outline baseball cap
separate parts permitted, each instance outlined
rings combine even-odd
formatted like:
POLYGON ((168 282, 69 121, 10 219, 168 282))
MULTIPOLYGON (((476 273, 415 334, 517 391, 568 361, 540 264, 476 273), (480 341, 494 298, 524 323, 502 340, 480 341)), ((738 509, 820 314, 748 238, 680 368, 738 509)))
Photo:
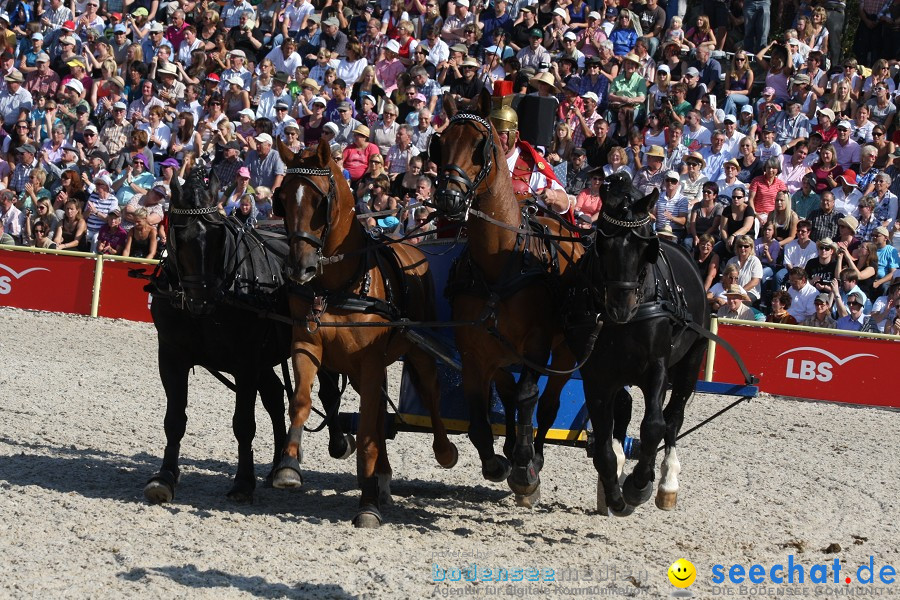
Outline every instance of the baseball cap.
POLYGON ((742 113, 746 113, 753 114, 753 107, 748 104, 742 107, 741 111, 742 113))
POLYGON ((588 19, 594 19, 599 20, 602 18, 599 12, 595 11, 591 11, 588 15, 588 19))
POLYGON ((21 152, 28 152, 34 154, 36 151, 34 146, 30 144, 24 144, 16 148, 16 151, 21 152))
POLYGON ((48 54, 44 52, 42 52, 36 57, 36 61, 37 63, 46 62, 50 63, 50 58, 48 54))
POLYGON ((234 49, 229 52, 229 56, 233 57, 237 57, 246 58, 246 53, 242 50, 238 49, 234 49))
MULTIPOLYGON (((75 30, 75 22, 72 20, 68 20, 63 23, 62 28, 62 29, 70 31, 70 32, 75 30)), ((147 13, 145 12, 145 14, 149 14, 147 13)))
POLYGON ((241 145, 239 142, 235 141, 230 141, 225 145, 225 149, 228 149, 241 150, 241 145))
POLYGON ((114 109, 118 109, 125 110, 127 109, 127 105, 123 102, 119 101, 121 102, 116 102, 113 106, 114 109))
POLYGON ((723 119, 724 122, 728 122, 735 123, 737 122, 737 118, 735 116, 730 114, 726 114, 726 115, 723 119))
POLYGON ((864 293, 860 290, 855 290, 848 295, 848 304, 851 299, 856 299, 857 302, 862 305, 865 305, 867 299, 866 298, 864 293))
POLYGON ((421 93, 416 93, 412 98, 412 99, 417 101, 426 102, 426 97, 421 93))
POLYGON ((609 17, 610 16, 617 16, 619 11, 618 10, 618 9, 612 6, 608 6, 605 12, 605 16, 609 17))
POLYGON ((267 133, 263 133, 258 135, 254 138, 257 142, 262 143, 270 143, 270 145, 273 141, 272 137, 268 134, 267 133))
POLYGON ((114 27, 114 33, 127 33, 128 30, 126 26, 122 24, 119 24, 114 27))
POLYGON ((591 91, 586 93, 581 96, 584 99, 590 99, 594 101, 595 102, 599 102, 599 99, 596 93, 595 93, 591 91))
POLYGON ((112 188, 112 182, 110 177, 106 174, 102 174, 95 179, 95 183, 101 183, 105 184, 108 188, 112 188))
POLYGON ((815 299, 815 303, 822 303, 828 305, 831 303, 831 295, 824 292, 817 295, 815 299))
POLYGON ((327 102, 326 101, 323 97, 319 96, 316 96, 311 102, 311 104, 320 104, 323 106, 327 106, 327 102))
POLYGON ((237 174, 240 178, 241 177, 249 179, 251 175, 249 169, 245 166, 243 166, 238 170, 237 174))
POLYGON ((143 7, 141 7, 137 9, 132 13, 134 17, 144 16, 149 16, 149 13, 147 9, 143 7))
POLYGON ((456 5, 459 6, 463 6, 467 8, 470 8, 470 4, 469 0, 456 0, 456 5))
POLYGON ((68 87, 74 90, 79 94, 84 93, 84 87, 80 80, 72 79, 67 82, 65 87, 68 87))
POLYGON ((84 129, 85 133, 86 132, 90 131, 94 133, 98 133, 98 130, 96 126, 92 124, 88 124, 84 129))
POLYGON ((345 100, 345 101, 340 102, 337 108, 338 111, 352 111, 352 103, 349 101, 345 100))
POLYGON ((152 189, 152 191, 158 194, 162 197, 164 198, 168 198, 168 192, 166 188, 162 185, 155 185, 152 189))
POLYGON ((570 31, 564 34, 564 39, 569 40, 577 40, 577 36, 574 32, 570 31))
POLYGON ((322 22, 323 25, 329 26, 333 26, 338 27, 340 24, 338 19, 334 17, 331 17, 322 22))
POLYGON ((688 76, 694 77, 695 76, 699 76, 700 74, 699 70, 694 67, 691 67, 687 69, 686 74, 688 76))
POLYGON ((35 32, 35 33, 31 35, 31 39, 34 40, 42 40, 44 39, 43 34, 39 32, 35 32))
POLYGON ((149 31, 152 32, 163 32, 164 30, 163 25, 158 22, 154 21, 150 23, 149 31))
POLYGON ((850 121, 846 120, 842 120, 838 123, 837 128, 839 129, 843 128, 849 130, 852 128, 850 121))
POLYGON ((679 181, 680 181, 680 175, 677 171, 671 170, 666 173, 665 179, 673 179, 679 181))
POLYGON ((558 15, 565 19, 568 15, 567 11, 564 8, 558 7, 553 10, 553 14, 558 15))
POLYGON ((543 34, 542 30, 538 28, 533 28, 535 29, 531 29, 529 33, 531 38, 543 38, 543 34))
POLYGON ((243 78, 239 75, 230 75, 226 80, 226 83, 230 85, 236 85, 244 88, 244 82, 243 78))
MULTIPOLYGON (((251 119, 255 119, 256 116, 254 111, 250 108, 246 108, 241 110, 238 114, 241 115, 245 115, 251 118, 251 119)), ((277 106, 278 102, 276 105, 277 106)))
POLYGON ((331 122, 327 122, 323 127, 323 131, 324 130, 330 131, 333 135, 337 135, 339 131, 337 126, 335 123, 331 122))
POLYGON ((220 78, 218 74, 214 73, 210 73, 205 80, 215 82, 220 82, 220 78))
POLYGON ((770 86, 763 89, 762 94, 764 96, 770 95, 774 96, 775 94, 775 89, 770 86))
POLYGON ((819 110, 818 108, 818 113, 829 117, 833 122, 835 118, 835 114, 833 110, 829 108, 820 108, 819 110))

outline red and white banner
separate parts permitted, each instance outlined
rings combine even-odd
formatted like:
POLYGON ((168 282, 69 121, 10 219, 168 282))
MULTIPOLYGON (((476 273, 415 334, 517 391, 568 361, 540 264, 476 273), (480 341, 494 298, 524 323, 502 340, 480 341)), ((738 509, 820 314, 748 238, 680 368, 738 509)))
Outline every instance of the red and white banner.
MULTIPOLYGON (((891 340, 860 337, 794 329, 782 329, 719 323, 718 335, 728 341, 738 350, 749 371, 760 378, 759 386, 762 391, 771 394, 855 404, 900 408, 900 397, 890 391, 894 382, 895 369, 900 362, 900 343, 891 340)), ((719 347, 715 356, 713 381, 742 381, 743 377, 729 354, 719 347)))
POLYGON ((98 316, 125 319, 134 321, 153 322, 149 309, 150 295, 143 289, 148 282, 142 279, 136 279, 128 276, 128 272, 135 269, 145 270, 149 273, 153 271, 155 265, 124 262, 104 259, 98 310, 98 316))
POLYGON ((50 254, 0 250, 0 304, 17 308, 89 315, 90 311, 95 267, 96 263, 95 259, 50 254))

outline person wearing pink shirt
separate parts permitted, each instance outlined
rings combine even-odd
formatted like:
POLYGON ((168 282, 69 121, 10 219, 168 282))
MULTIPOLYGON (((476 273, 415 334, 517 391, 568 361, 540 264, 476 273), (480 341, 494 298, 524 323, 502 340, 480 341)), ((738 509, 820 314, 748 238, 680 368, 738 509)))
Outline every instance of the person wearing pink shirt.
POLYGON ((395 40, 389 40, 384 47, 384 59, 376 63, 375 68, 377 79, 381 84, 386 93, 389 94, 397 89, 397 79, 399 74, 406 71, 406 67, 399 59, 400 44, 395 40))

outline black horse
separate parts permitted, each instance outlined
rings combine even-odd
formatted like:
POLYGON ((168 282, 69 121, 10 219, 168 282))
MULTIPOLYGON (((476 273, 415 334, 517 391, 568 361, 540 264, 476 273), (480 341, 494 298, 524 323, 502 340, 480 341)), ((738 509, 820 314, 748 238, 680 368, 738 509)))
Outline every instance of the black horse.
MULTIPOLYGON (((274 437, 274 462, 280 460, 286 439, 284 387, 272 368, 290 357, 291 328, 288 324, 265 318, 254 308, 289 316, 282 271, 288 248, 286 242, 268 238, 219 213, 216 204, 218 180, 214 173, 206 184, 206 169, 194 168, 182 189, 176 177, 171 186, 169 256, 162 261, 148 288, 152 293, 151 312, 158 335, 158 357, 160 377, 168 400, 164 425, 167 442, 161 469, 147 483, 143 491, 147 500, 156 503, 172 501, 179 476, 179 447, 185 433, 189 370, 196 365, 233 375, 236 399, 232 427, 238 442, 238 468, 228 497, 238 501, 250 501, 256 485, 252 447, 255 430, 255 403, 257 391, 272 422, 274 437)), ((344 436, 335 417, 329 420, 329 453, 336 458, 347 458, 356 446, 351 435, 344 436)), ((320 396, 328 415, 335 416, 340 399, 336 374, 326 373, 319 378, 320 396)))
POLYGON ((588 281, 592 281, 593 298, 605 322, 588 363, 581 369, 587 405, 595 432, 594 464, 598 472, 598 510, 619 515, 629 514, 634 507, 647 501, 652 493, 656 454, 660 441, 665 438, 665 452, 656 504, 661 509, 675 508, 680 467, 675 448, 676 437, 682 425, 686 403, 694 392, 707 341, 696 329, 708 329, 710 320, 703 283, 688 254, 681 247, 658 241, 648 212, 659 196, 656 191, 642 198, 627 174, 613 174, 604 181, 604 203, 593 250, 584 256, 582 267, 588 281), (641 451, 637 465, 621 486, 619 480, 625 457, 622 448, 631 403, 620 396, 623 386, 637 385, 645 397, 645 415, 640 428, 641 451), (670 400, 663 411, 664 394, 669 386, 673 389, 670 400))

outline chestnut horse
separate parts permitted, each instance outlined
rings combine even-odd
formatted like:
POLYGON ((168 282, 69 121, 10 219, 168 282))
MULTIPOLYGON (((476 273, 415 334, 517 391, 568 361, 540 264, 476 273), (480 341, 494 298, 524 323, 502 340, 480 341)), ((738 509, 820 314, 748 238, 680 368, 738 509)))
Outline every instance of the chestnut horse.
POLYGON ((439 389, 435 362, 425 351, 411 343, 399 328, 376 325, 402 317, 422 321, 435 321, 434 288, 427 261, 421 252, 407 245, 383 246, 373 241, 356 218, 353 193, 331 156, 329 145, 324 144, 296 155, 278 140, 278 151, 288 170, 277 195, 283 205, 290 245, 287 272, 293 281, 289 303, 293 317, 308 324, 293 326, 292 357, 297 386, 289 406, 290 428, 282 460, 276 469, 273 485, 282 489, 302 486, 300 463, 302 457, 301 432, 310 412, 312 383, 317 372, 323 368, 346 374, 360 397, 360 419, 357 437, 357 475, 361 492, 360 507, 352 523, 358 527, 376 527, 381 524, 380 503, 390 501, 390 469, 385 446, 385 408, 383 392, 387 366, 403 356, 410 375, 432 418, 434 452, 440 466, 451 468, 458 459, 457 449, 449 440, 439 413, 439 389), (332 327, 326 323, 341 323, 349 327, 332 327))
POLYGON ((483 93, 473 113, 458 113, 453 98, 445 94, 444 105, 451 122, 438 140, 432 141, 431 158, 440 165, 434 204, 440 216, 467 223, 467 253, 460 258, 448 287, 456 292, 452 298, 453 316, 459 320, 480 320, 487 310, 491 315, 485 326, 458 327, 454 333, 462 361, 462 380, 464 395, 470 407, 469 437, 480 455, 483 477, 494 482, 506 479, 519 504, 530 506, 539 495, 544 440, 559 407, 559 394, 569 375, 551 375, 538 409, 538 436, 535 441, 532 424, 538 397, 538 377, 554 351, 554 367, 572 367, 575 361, 564 341, 562 309, 573 264, 583 254, 583 244, 553 218, 527 218, 515 197, 505 156, 498 135, 489 121, 491 97, 483 93), (490 386, 493 380, 497 383, 507 416, 507 439, 503 449, 507 459, 495 453, 489 417, 490 386), (511 393, 504 367, 523 364, 521 377, 511 393), (533 231, 528 221, 536 223, 541 231, 533 231), (563 240, 546 241, 549 236, 557 236, 563 240))

